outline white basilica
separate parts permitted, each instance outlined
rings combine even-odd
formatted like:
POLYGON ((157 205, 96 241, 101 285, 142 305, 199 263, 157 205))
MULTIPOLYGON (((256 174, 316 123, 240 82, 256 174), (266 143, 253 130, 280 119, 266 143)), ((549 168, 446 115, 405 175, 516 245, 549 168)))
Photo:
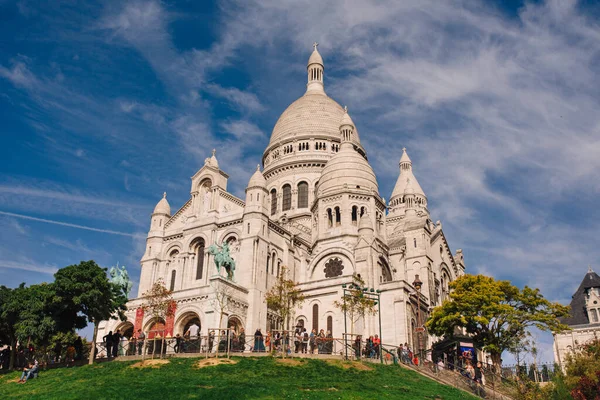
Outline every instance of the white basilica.
MULTIPOLYGON (((381 291, 382 340, 386 344, 410 343, 416 350, 415 328, 419 325, 418 313, 423 324, 431 309, 447 298, 449 282, 464 273, 465 267, 462 251, 451 252, 439 221, 434 223, 429 214, 427 197, 415 177, 411 160, 404 149, 399 162, 399 177, 387 204, 380 194, 376 177, 360 139, 358 130, 347 111, 327 95, 324 89, 324 62, 315 45, 307 67, 308 82, 306 92, 283 112, 274 127, 262 161, 248 182, 243 200, 227 192, 228 175, 220 166, 214 153, 191 178, 190 199, 173 213, 165 195, 157 204, 152 214, 145 253, 142 258, 138 297, 128 303, 128 322, 108 321, 100 325, 99 338, 115 328, 151 331, 155 325, 165 323, 170 335, 182 334, 193 320, 200 325, 202 335, 207 335, 207 330, 224 326, 243 327, 249 335, 260 327, 263 332, 280 327, 280 320, 265 304, 264 295, 274 283, 283 266, 287 266, 291 278, 298 283, 306 298, 294 315, 294 326, 328 330, 338 339, 344 331, 344 314, 332 304, 342 297, 342 284, 351 282, 353 273, 359 274, 368 286, 381 291), (175 316, 169 321, 154 321, 138 309, 142 301, 139 297, 160 277, 172 291, 177 305, 175 316), (218 276, 213 257, 206 251, 210 244, 229 242, 236 267, 233 281, 226 280, 223 270, 218 276), (223 322, 214 301, 216 283, 229 286, 230 303, 223 322), (413 284, 416 274, 423 283, 419 300, 413 284)), ((358 324, 354 333, 369 335, 379 333, 379 317, 375 315, 358 324)))

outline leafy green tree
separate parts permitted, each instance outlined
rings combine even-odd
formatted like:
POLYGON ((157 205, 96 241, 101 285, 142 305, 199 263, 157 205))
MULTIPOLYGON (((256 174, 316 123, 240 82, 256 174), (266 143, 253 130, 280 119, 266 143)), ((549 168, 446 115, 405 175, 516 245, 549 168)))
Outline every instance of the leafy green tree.
POLYGON ((9 369, 13 369, 16 351, 16 347, 18 339, 17 333, 18 325, 20 321, 21 307, 22 301, 26 288, 24 282, 20 286, 14 289, 8 288, 4 286, 0 286, 0 340, 5 344, 10 346, 11 352, 10 354, 9 369))
POLYGON ((288 273, 288 268, 283 265, 275 284, 265 295, 265 301, 269 309, 270 309, 279 314, 288 330, 290 329, 290 319, 296 307, 300 305, 304 300, 304 296, 298 288, 297 283, 287 277, 288 273))
POLYGON ((127 297, 124 288, 109 281, 106 272, 106 268, 102 268, 93 261, 83 261, 76 265, 70 265, 59 270, 55 275, 55 303, 58 310, 58 321, 62 332, 85 327, 88 322, 94 325, 92 345, 90 352, 89 363, 93 364, 99 322, 104 320, 113 319, 127 320, 125 316, 127 297))
POLYGON ((574 352, 567 355, 565 369, 566 373, 565 380, 567 387, 571 390, 571 394, 574 398, 583 400, 588 399, 600 399, 600 339, 596 338, 578 347, 574 352), (598 397, 588 397, 590 393, 595 393, 598 397))
POLYGON ((53 285, 45 283, 26 287, 24 283, 13 290, 3 286, 0 289, 0 343, 8 344, 11 348, 11 357, 9 365, 10 370, 14 367, 17 342, 23 343, 31 341, 42 346, 47 345, 49 338, 56 332, 56 326, 51 305, 54 294, 53 285))
POLYGON ((522 336, 529 328, 534 326, 541 330, 557 332, 567 330, 568 326, 561 323, 558 318, 567 316, 569 308, 558 303, 553 303, 545 299, 537 289, 532 289, 526 286, 521 290, 507 281, 502 281, 482 275, 463 275, 451 283, 450 299, 434 309, 426 324, 430 333, 440 336, 453 334, 456 328, 464 328, 468 334, 472 335, 474 342, 490 354, 496 371, 500 370, 502 352, 510 348, 515 336, 522 336))
MULTIPOLYGON (((166 286, 162 278, 158 278, 154 283, 150 289, 142 294, 144 300, 142 307, 148 314, 152 316, 152 320, 157 321, 162 320, 166 320, 166 318, 174 314, 175 306, 171 291, 166 286)), ((161 358, 163 353, 165 336, 163 331, 161 342, 161 358)), ((153 341, 154 347, 152 354, 154 355, 156 348, 156 341, 153 341)))
POLYGON ((351 283, 343 296, 341 301, 334 301, 334 307, 338 308, 347 314, 351 322, 351 333, 353 333, 355 324, 356 323, 367 315, 373 315, 377 313, 377 302, 371 298, 364 296, 364 291, 365 283, 363 279, 356 274, 354 274, 352 283, 351 283))

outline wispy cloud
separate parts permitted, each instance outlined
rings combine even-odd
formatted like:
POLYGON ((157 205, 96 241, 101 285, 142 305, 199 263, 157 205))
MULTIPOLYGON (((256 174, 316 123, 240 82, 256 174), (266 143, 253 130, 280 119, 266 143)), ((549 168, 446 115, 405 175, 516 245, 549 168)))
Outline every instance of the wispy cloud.
POLYGON ((116 231, 108 229, 104 229, 87 226, 59 221, 52 220, 48 219, 35 217, 19 214, 8 212, 0 211, 0 215, 3 215, 21 219, 52 224, 57 225, 79 229, 87 230, 97 232, 115 235, 134 237, 136 237, 136 234, 116 231))
POLYGON ((51 275, 57 272, 58 268, 53 266, 43 265, 39 265, 34 263, 14 261, 10 260, 4 260, 0 259, 0 268, 12 269, 25 271, 36 272, 51 275))

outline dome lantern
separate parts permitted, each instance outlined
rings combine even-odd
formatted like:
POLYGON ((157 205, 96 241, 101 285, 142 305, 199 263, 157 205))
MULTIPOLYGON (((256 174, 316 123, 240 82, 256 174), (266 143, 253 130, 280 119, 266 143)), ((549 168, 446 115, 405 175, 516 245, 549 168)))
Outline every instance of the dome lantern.
POLYGON ((344 113, 341 120, 339 129, 341 136, 341 144, 347 143, 351 144, 353 137, 355 126, 352 120, 349 115, 347 105, 344 108, 344 113))
POLYGON ((308 78, 307 89, 307 93, 309 92, 324 93, 324 86, 323 82, 324 74, 324 67, 323 60, 320 54, 317 49, 318 44, 316 41, 313 45, 314 49, 308 61, 307 68, 308 78))

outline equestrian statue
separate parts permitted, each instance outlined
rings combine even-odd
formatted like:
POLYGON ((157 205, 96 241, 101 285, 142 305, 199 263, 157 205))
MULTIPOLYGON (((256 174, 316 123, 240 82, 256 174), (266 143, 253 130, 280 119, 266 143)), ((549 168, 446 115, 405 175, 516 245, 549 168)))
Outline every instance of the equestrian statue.
POLYGON ((233 280, 234 276, 235 266, 235 262, 230 255, 230 247, 227 242, 223 242, 221 245, 215 244, 209 246, 207 250, 209 254, 213 255, 218 274, 220 274, 221 267, 225 268, 227 275, 227 279, 233 280))
POLYGON ((124 265, 119 268, 118 263, 116 267, 111 267, 109 271, 110 281, 115 284, 122 288, 123 291, 126 295, 128 297, 133 285, 129 278, 128 273, 124 265))

